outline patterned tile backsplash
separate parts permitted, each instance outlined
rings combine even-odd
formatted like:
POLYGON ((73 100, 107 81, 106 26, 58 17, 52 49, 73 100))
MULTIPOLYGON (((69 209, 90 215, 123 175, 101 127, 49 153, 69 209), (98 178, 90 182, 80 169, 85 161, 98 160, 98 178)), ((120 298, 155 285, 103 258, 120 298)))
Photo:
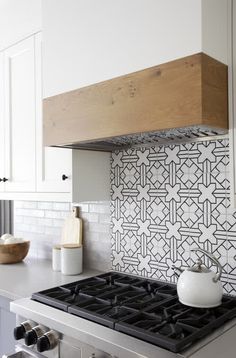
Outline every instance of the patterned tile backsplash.
MULTIPOLYGON (((136 148, 112 153, 111 168, 111 219, 110 215, 109 202, 89 203, 80 204, 82 217, 84 221, 85 253, 84 257, 86 266, 103 270, 110 270, 110 233, 112 246, 111 265, 115 270, 173 282, 177 281, 172 265, 181 266, 192 265, 196 257, 189 249, 198 246, 212 252, 220 261, 223 267, 222 281, 226 292, 236 295, 236 211, 229 207, 229 156, 228 139, 215 141, 209 141, 148 148, 136 148)), ((69 215, 71 203, 15 201, 15 235, 31 239, 31 256, 50 258, 52 245, 59 242, 64 218, 69 215)), ((215 270, 209 260, 204 257, 204 263, 215 270)))
MULTIPOLYGON (((167 146, 133 149, 117 151, 112 154, 111 169, 111 204, 112 238, 112 265, 113 269, 124 272, 176 282, 177 280, 172 265, 181 266, 192 265, 197 254, 190 252, 191 248, 198 246, 211 252, 219 259, 224 269, 222 279, 225 291, 232 294, 236 294, 236 213, 229 205, 229 160, 228 139, 224 139, 216 141, 209 141, 167 146)), ((204 258, 205 265, 212 266, 208 259, 204 258)))

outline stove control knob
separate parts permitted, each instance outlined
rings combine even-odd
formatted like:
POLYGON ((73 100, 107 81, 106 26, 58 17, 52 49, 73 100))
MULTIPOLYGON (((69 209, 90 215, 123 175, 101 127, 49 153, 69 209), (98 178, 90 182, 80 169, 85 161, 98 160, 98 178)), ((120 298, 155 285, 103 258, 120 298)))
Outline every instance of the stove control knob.
POLYGON ((39 353, 50 350, 50 343, 47 337, 45 335, 40 338, 39 339, 37 343, 37 348, 38 352, 41 352, 39 353))
POLYGON ((36 332, 34 330, 30 330, 32 331, 27 332, 25 336, 25 343, 28 347, 29 346, 33 345, 37 343, 37 338, 38 340, 36 332))
POLYGON ((37 349, 39 353, 53 349, 57 346, 59 339, 59 334, 55 331, 53 330, 49 330, 51 331, 46 332, 43 336, 38 339, 37 345, 37 349))
POLYGON ((14 328, 14 337, 16 340, 20 340, 20 339, 24 338, 26 332, 24 327, 21 325, 14 328))
POLYGON ((25 337, 26 332, 30 331, 35 325, 35 323, 31 321, 26 321, 22 323, 19 326, 15 327, 14 332, 14 338, 17 340, 19 340, 25 337))
POLYGON ((28 346, 36 344, 38 340, 41 336, 43 336, 46 331, 46 328, 40 325, 38 325, 34 327, 33 326, 32 330, 28 331, 25 335, 25 344, 28 346))

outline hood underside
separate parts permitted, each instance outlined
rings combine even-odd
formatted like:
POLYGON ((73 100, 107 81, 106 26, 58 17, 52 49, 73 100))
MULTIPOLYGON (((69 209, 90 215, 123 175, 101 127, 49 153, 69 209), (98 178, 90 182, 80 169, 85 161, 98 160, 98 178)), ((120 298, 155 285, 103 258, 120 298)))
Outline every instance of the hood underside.
POLYGON ((212 128, 205 126, 193 126, 190 127, 152 132, 143 133, 121 136, 112 138, 104 139, 88 142, 82 142, 59 145, 57 146, 59 147, 75 149, 93 150, 102 151, 112 151, 131 148, 131 147, 150 146, 155 146, 168 145, 180 143, 192 142, 197 141, 217 138, 228 133, 228 130, 217 128, 212 128))

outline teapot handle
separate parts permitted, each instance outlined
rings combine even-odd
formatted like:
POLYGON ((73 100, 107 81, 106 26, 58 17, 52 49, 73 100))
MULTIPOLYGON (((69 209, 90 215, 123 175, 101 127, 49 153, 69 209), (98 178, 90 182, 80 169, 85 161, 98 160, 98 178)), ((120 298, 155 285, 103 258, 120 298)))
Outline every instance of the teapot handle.
POLYGON ((213 279, 214 282, 216 282, 220 280, 222 274, 222 270, 223 270, 221 265, 220 263, 216 258, 216 257, 207 251, 203 249, 199 248, 193 248, 189 250, 192 251, 197 251, 201 252, 209 258, 217 267, 219 272, 216 275, 213 279))

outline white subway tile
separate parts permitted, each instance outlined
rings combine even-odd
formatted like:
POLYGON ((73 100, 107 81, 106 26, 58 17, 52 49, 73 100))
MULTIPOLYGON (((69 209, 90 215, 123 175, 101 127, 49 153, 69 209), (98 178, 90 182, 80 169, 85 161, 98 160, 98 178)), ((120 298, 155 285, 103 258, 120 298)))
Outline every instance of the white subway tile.
POLYGON ((24 201, 14 201, 14 208, 23 208, 24 206, 24 201))
POLYGON ((42 217, 44 218, 37 218, 37 225, 42 226, 53 226, 53 219, 42 217))
POLYGON ((81 216, 82 219, 87 221, 91 223, 98 223, 99 221, 99 215, 95 213, 83 213, 81 216))
POLYGON ((59 211, 45 210, 45 216, 46 218, 50 218, 54 219, 61 218, 61 212, 59 211))
POLYGON ((23 203, 23 208, 28 209, 37 209, 37 202, 31 201, 26 201, 24 202, 23 203))
POLYGON ((31 226, 28 224, 22 223, 18 223, 17 227, 17 231, 26 232, 24 231, 28 232, 32 231, 30 229, 31 226))
POLYGON ((33 209, 31 210, 32 209, 17 208, 15 212, 17 216, 18 215, 33 217, 43 217, 44 215, 44 211, 42 210, 33 209))
POLYGON ((25 209, 21 208, 15 208, 14 213, 15 216, 26 216, 25 209))
POLYGON ((44 259, 46 259, 51 260, 52 258, 52 247, 46 246, 45 246, 41 247, 41 248, 37 250, 37 258, 44 259))
POLYGON ((100 214, 99 217, 99 221, 100 223, 109 224, 111 223, 111 216, 107 214, 100 214))
POLYGON ((106 224, 98 223, 89 223, 89 232, 106 233, 104 234, 110 233, 110 225, 106 224))
POLYGON ((72 209, 70 208, 71 204, 69 203, 53 203, 53 205, 52 209, 58 211, 69 211, 72 209))
POLYGON ((60 237, 61 235, 61 230, 60 228, 52 227, 45 227, 45 235, 51 235, 56 237, 60 237))
POLYGON ((94 243, 92 242, 99 242, 100 239, 99 234, 100 233, 94 232, 85 232, 83 236, 83 239, 84 245, 89 246, 90 246, 94 243))
POLYGON ((53 206, 53 203, 51 202, 38 202, 38 209, 45 210, 52 210, 53 206))
POLYGON ((45 231, 44 226, 32 225, 30 225, 30 227, 29 231, 32 233, 44 234, 45 231))
POLYGON ((94 211, 94 213, 105 214, 110 214, 110 207, 109 205, 95 204, 90 204, 89 207, 89 212, 93 213, 94 211))
POLYGON ((25 224, 36 225, 38 223, 38 219, 37 217, 25 216, 24 217, 24 222, 25 224))
POLYGON ((52 225, 50 226, 59 227, 57 228, 62 228, 65 222, 65 219, 52 219, 52 225))
POLYGON ((107 244, 111 245, 111 237, 110 232, 106 233, 99 233, 99 239, 102 244, 105 243, 103 244, 107 244))
POLYGON ((79 206, 80 212, 84 213, 89 212, 89 204, 87 203, 80 203, 79 205, 75 205, 75 206, 79 206))
POLYGON ((23 223, 25 218, 26 217, 18 215, 14 217, 14 224, 23 223))
POLYGON ((60 213, 60 217, 65 219, 69 217, 71 215, 70 212, 62 211, 60 213))

